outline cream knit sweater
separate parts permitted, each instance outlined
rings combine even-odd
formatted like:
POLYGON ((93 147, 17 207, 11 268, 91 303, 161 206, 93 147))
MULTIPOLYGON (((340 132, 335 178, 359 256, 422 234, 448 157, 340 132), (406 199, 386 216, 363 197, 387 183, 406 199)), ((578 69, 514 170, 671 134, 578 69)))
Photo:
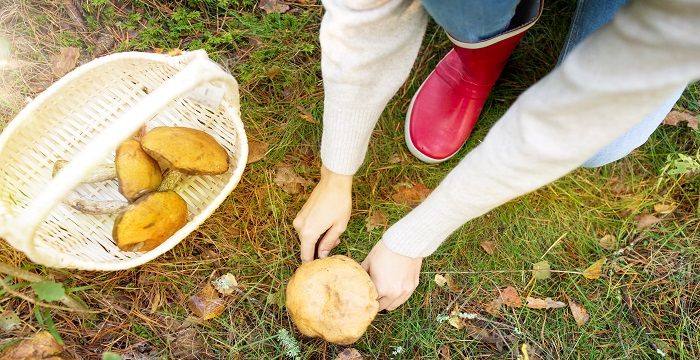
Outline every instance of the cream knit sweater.
MULTIPOLYGON (((561 65, 521 95, 490 131, 484 140, 459 163, 425 201, 386 231, 382 240, 393 251, 411 257, 423 257, 431 254, 458 227, 502 204, 551 182, 575 169, 654 110, 688 81, 700 78, 700 0, 638 0, 621 10, 613 21, 580 44, 561 65)), ((428 19, 419 0, 324 0, 326 12, 321 25, 322 67, 325 92, 321 154, 323 164, 331 171, 342 174, 354 174, 363 162, 372 131, 383 109, 407 77, 417 54, 428 19)))

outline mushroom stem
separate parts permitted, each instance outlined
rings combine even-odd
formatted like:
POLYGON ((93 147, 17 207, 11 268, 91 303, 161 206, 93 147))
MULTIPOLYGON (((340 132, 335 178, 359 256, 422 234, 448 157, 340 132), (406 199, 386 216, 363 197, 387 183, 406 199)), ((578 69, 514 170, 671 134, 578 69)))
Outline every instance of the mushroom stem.
POLYGON ((179 171, 172 168, 168 168, 165 172, 163 176, 162 181, 157 191, 164 191, 173 190, 175 187, 181 180, 183 178, 184 174, 179 171))
MULTIPOLYGON (((104 163, 99 165, 84 178, 81 181, 81 183, 91 183, 100 182, 104 181, 111 180, 117 177, 116 169, 114 164, 110 163, 104 163)), ((52 173, 52 177, 56 177, 57 174, 67 165, 68 165, 69 161, 60 159, 55 161, 52 173)))
POLYGON ((110 214, 115 214, 120 213, 126 209, 129 204, 125 201, 113 200, 96 200, 83 197, 73 193, 69 193, 63 201, 63 202, 77 210, 87 214, 95 215, 110 214))

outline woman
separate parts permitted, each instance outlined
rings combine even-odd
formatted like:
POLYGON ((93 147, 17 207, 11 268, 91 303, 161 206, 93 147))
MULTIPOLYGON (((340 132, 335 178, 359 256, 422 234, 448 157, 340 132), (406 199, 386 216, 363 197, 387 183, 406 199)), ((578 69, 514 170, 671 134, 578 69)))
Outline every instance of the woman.
MULTIPOLYGON (((490 131, 486 138, 458 164, 424 202, 387 230, 362 263, 378 288, 380 308, 392 310, 406 301, 417 286, 423 257, 430 255, 457 227, 512 199, 532 191, 583 165, 596 167, 621 158, 646 141, 681 94, 687 83, 700 75, 700 0, 637 0, 621 8, 625 1, 579 1, 561 62, 557 68, 521 95, 490 131)), ((540 1, 378 0, 351 1, 329 0, 324 1, 326 12, 321 26, 322 66, 325 92, 321 179, 293 223, 301 239, 301 260, 312 261, 317 243, 319 257, 324 257, 337 245, 350 217, 352 177, 363 161, 371 133, 384 107, 407 77, 418 50, 427 20, 426 10, 449 34, 455 46, 418 90, 407 113, 406 142, 412 153, 425 162, 440 162, 452 156, 466 140, 488 94, 511 50, 540 14, 540 1)))

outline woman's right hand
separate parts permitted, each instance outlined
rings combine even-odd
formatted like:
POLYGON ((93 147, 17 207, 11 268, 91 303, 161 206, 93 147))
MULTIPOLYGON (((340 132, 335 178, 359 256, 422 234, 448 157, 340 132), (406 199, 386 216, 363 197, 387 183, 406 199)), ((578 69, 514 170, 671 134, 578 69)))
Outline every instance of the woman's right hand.
POLYGON ((345 230, 350 217, 352 202, 351 198, 352 186, 352 176, 336 174, 322 166, 321 171, 321 179, 312 192, 309 198, 292 223, 299 236, 301 243, 301 258, 303 262, 313 261, 317 242, 320 242, 318 246, 318 258, 325 258, 333 248, 338 245, 340 241, 339 237, 345 230))

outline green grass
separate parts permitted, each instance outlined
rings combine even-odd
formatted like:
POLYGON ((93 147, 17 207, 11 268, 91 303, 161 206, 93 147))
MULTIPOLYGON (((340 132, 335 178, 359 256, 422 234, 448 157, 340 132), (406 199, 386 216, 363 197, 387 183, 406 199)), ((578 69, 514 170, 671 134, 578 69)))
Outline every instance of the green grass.
MULTIPOLYGON (((514 348, 524 343, 540 347, 554 359, 656 359, 650 340, 677 359, 700 358, 700 267, 698 243, 700 236, 700 185, 697 176, 662 175, 665 168, 679 153, 697 157, 700 133, 662 125, 647 144, 623 160, 596 170, 579 170, 538 191, 508 203, 460 228, 424 265, 419 288, 405 305, 393 312, 379 315, 365 336, 354 346, 368 358, 434 358, 446 346, 453 358, 514 358, 513 351, 499 349, 436 319, 458 308, 510 326, 500 333, 515 337, 514 348), (566 301, 567 296, 585 306, 591 319, 579 328, 568 310, 505 309, 497 318, 484 311, 483 305, 496 297, 496 287, 515 286, 522 295, 566 301), (588 280, 576 274, 601 257, 613 257, 597 243, 604 234, 614 234, 622 245, 641 235, 642 239, 599 280, 588 280), (653 204, 675 202, 679 208, 649 230, 636 231, 635 215, 653 212, 653 204), (550 279, 532 281, 529 269, 543 259, 556 271, 550 279), (633 323, 619 288, 626 287, 649 337, 633 323), (457 289, 439 288, 432 279, 436 273, 452 275, 457 289), (478 245, 486 239, 497 242, 496 254, 488 256, 478 245), (625 189, 613 189, 613 178, 625 189)), ((302 358, 332 358, 344 348, 299 336, 284 309, 266 299, 282 290, 298 263, 298 240, 290 223, 312 189, 289 196, 272 182, 277 165, 292 165, 301 176, 316 181, 319 176, 320 125, 304 120, 306 110, 318 121, 323 113, 318 30, 321 12, 319 6, 296 6, 287 14, 265 14, 251 1, 218 0, 158 2, 151 0, 134 1, 117 8, 105 0, 89 0, 84 5, 89 27, 138 33, 119 43, 118 50, 189 49, 203 47, 234 74, 241 84, 242 112, 249 138, 269 142, 267 158, 249 166, 239 186, 210 219, 172 251, 137 269, 108 274, 48 269, 32 264, 2 241, 0 259, 38 273, 54 276, 69 288, 89 287, 76 292, 91 308, 104 311, 89 318, 51 309, 52 317, 68 348, 89 359, 107 350, 125 354, 147 353, 156 358, 185 358, 194 351, 198 358, 235 359, 282 359, 286 350, 276 336, 284 328, 298 340, 302 358), (224 314, 204 323, 191 317, 187 299, 214 276, 233 272, 245 293, 231 300, 224 314)), ((352 217, 342 243, 335 251, 361 261, 384 230, 366 231, 365 222, 371 211, 383 210, 393 224, 411 209, 390 200, 396 183, 423 183, 432 188, 475 146, 521 92, 553 68, 575 4, 571 1, 549 1, 544 16, 518 47, 489 101, 469 143, 456 158, 438 166, 422 164, 410 156, 403 143, 402 122, 410 97, 448 48, 450 42, 437 26, 431 24, 411 77, 388 106, 374 132, 367 158, 355 181, 352 217), (398 153, 400 163, 388 162, 398 153)), ((38 329, 30 303, 3 294, 0 307, 14 309, 26 323, 38 329)), ((695 113, 700 112, 700 85, 692 84, 676 107, 695 113)), ((59 46, 77 45, 89 50, 80 34, 65 26, 52 44, 59 46)), ((0 336, 5 340, 28 332, 29 328, 0 336)))

